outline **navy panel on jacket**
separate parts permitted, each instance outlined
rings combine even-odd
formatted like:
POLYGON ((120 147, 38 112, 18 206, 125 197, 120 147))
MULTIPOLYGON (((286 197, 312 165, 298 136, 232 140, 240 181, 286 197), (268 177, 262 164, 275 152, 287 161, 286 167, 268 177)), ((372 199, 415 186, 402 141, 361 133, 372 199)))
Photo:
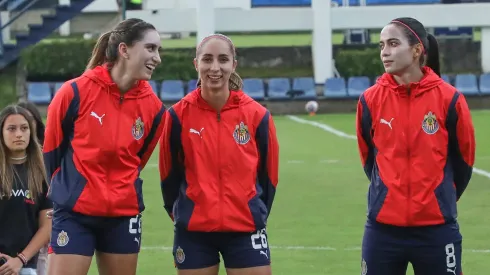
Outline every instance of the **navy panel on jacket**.
POLYGON ((79 90, 75 81, 71 85, 74 93, 73 97, 66 112, 61 124, 63 136, 63 140, 57 148, 51 151, 44 154, 44 161, 46 170, 48 177, 52 177, 56 169, 60 168, 61 162, 74 136, 74 127, 75 121, 78 117, 78 114, 80 106, 80 99, 79 90))
POLYGON ((362 107, 362 123, 361 128, 362 132, 362 136, 368 147, 368 155, 363 168, 367 176, 370 181, 373 171, 375 157, 374 154, 374 145, 373 145, 371 132, 372 126, 372 117, 369 108, 365 99, 364 95, 360 95, 360 100, 362 107))
MULTIPOLYGON (((155 117, 152 122, 152 126, 148 135, 145 139, 142 147, 137 154, 140 159, 144 156, 148 149, 148 147, 155 137, 156 132, 161 122, 163 115, 165 111, 165 107, 163 103, 161 108, 155 117)), ((141 173, 138 173, 138 177, 135 179, 134 185, 136 192, 138 204, 139 211, 142 212, 145 210, 145 206, 143 196, 143 189, 142 191, 143 180, 139 177, 141 173)), ((141 166, 138 171, 141 172, 141 166)))
POLYGON ((187 229, 194 207, 194 202, 186 196, 187 185, 183 163, 183 157, 184 157, 181 137, 182 127, 181 123, 173 107, 168 110, 172 120, 172 124, 170 136, 170 150, 172 166, 167 178, 163 179, 161 183, 162 194, 164 202, 164 208, 172 217, 172 212, 176 226, 187 229))
POLYGON ((456 108, 456 104, 461 93, 457 92, 454 95, 449 107, 447 116, 446 121, 446 128, 448 131, 448 137, 449 141, 448 148, 448 158, 452 165, 453 172, 454 178, 454 182, 456 186, 456 190, 457 198, 459 199, 466 188, 472 175, 472 167, 467 164, 464 160, 461 153, 457 136, 457 128, 458 116, 456 108))
POLYGON ((275 195, 276 189, 273 184, 268 173, 268 169, 267 165, 268 161, 269 135, 269 122, 270 113, 267 111, 258 126, 256 132, 255 139, 260 158, 259 168, 257 172, 256 189, 256 194, 248 203, 252 215, 256 226, 257 230, 264 228, 266 225, 268 217, 270 213, 275 195))
POLYGON ((366 101, 364 95, 360 95, 360 101, 362 105, 362 117, 361 134, 368 147, 368 155, 364 167, 363 167, 366 175, 370 181, 370 184, 368 194, 368 218, 375 221, 383 205, 389 190, 380 177, 379 170, 376 160, 377 150, 374 145, 372 139, 372 116, 366 101))

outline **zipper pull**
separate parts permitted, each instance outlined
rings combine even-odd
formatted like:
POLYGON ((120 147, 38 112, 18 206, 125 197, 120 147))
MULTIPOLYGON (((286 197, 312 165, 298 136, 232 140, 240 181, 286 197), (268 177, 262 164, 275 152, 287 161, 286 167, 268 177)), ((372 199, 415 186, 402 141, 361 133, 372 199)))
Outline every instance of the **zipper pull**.
POLYGON ((218 112, 217 115, 217 121, 220 122, 220 112, 218 112))
POLYGON ((120 104, 122 104, 124 98, 121 94, 120 99, 120 104))

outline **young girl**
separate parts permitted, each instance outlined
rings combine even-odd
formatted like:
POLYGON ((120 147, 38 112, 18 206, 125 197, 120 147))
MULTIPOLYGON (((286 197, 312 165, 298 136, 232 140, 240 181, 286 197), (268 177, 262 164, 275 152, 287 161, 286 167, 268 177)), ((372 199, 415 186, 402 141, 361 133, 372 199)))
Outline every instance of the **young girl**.
POLYGON ((50 247, 53 253, 49 256, 48 275, 87 275, 95 251, 100 274, 135 275, 142 231, 141 224, 141 214, 144 210, 141 173, 157 143, 163 128, 161 122, 165 108, 148 83, 154 70, 160 63, 160 35, 151 24, 139 19, 128 19, 121 22, 111 31, 102 35, 96 45, 86 71, 83 75, 64 84, 57 93, 49 106, 45 140, 43 148, 46 166, 51 183, 49 196, 54 205, 53 226, 50 247))
POLYGON ((386 73, 378 79, 376 84, 361 95, 357 111, 357 132, 360 154, 365 173, 370 181, 368 200, 368 220, 366 224, 362 248, 362 275, 404 275, 410 262, 416 275, 430 275, 461 274, 462 238, 457 220, 457 203, 470 181, 475 154, 475 142, 474 129, 469 109, 463 95, 440 78, 439 54, 437 41, 420 22, 412 18, 400 18, 392 20, 380 33, 380 54, 386 73))
POLYGON ((34 120, 26 110, 18 106, 7 106, 0 114, 1 133, 0 158, 0 221, 0 258, 7 262, 0 267, 0 274, 36 275, 38 251, 48 243, 51 229, 51 220, 46 217, 46 212, 52 208, 52 204, 46 197, 48 188, 41 149, 37 141, 34 130, 34 120))
POLYGON ((273 203, 278 182, 278 167, 279 147, 273 120, 268 110, 241 91, 242 81, 235 70, 237 64, 235 47, 230 39, 224 35, 216 34, 205 38, 197 47, 194 65, 200 76, 197 88, 168 110, 160 145, 160 162, 161 184, 165 208, 175 223, 174 247, 173 251, 175 262, 179 275, 217 275, 219 270, 220 253, 223 258, 228 275, 271 275, 270 259, 271 255, 267 239, 266 225, 273 203))
MULTIPOLYGON (((43 121, 40 113, 35 104, 29 101, 21 101, 17 105, 27 110, 29 115, 33 118, 33 123, 34 131, 40 145, 44 144, 44 137, 45 125, 43 121)), ((46 275, 47 260, 48 254, 47 255, 48 245, 47 245, 41 249, 39 253, 37 264, 37 271, 38 275, 46 275)), ((53 211, 48 211, 48 218, 51 213, 53 211)))

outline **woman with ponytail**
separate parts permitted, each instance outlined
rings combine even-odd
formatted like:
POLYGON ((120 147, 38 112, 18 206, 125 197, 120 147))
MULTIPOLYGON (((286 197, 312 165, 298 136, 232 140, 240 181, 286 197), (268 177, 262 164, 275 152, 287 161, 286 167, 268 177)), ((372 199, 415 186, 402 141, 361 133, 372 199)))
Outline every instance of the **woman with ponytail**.
POLYGON ((221 253, 228 274, 233 275, 247 274, 262 275, 271 275, 270 260, 270 252, 267 240, 266 225, 272 206, 278 181, 278 145, 274 123, 268 110, 242 92, 242 80, 235 71, 237 64, 235 47, 229 38, 220 34, 213 34, 203 39, 197 48, 194 63, 199 79, 196 89, 170 108, 166 115, 164 129, 160 142, 160 164, 161 183, 164 206, 175 226, 173 254, 179 275, 218 275, 221 253))
POLYGON ((45 139, 43 148, 46 170, 51 182, 49 196, 54 205, 53 222, 48 269, 49 275, 87 275, 95 251, 99 274, 135 275, 141 239, 141 214, 145 207, 143 203, 141 171, 145 166, 157 143, 163 128, 162 120, 165 109, 161 101, 152 90, 148 82, 155 68, 161 62, 159 53, 161 41, 160 35, 152 25, 140 19, 128 19, 119 23, 113 30, 102 35, 95 45, 91 58, 83 75, 64 84, 56 94, 48 109, 45 139))
POLYGON ((380 54, 386 73, 379 78, 376 84, 364 92, 360 97, 357 110, 357 133, 359 150, 364 170, 370 182, 368 197, 368 211, 362 247, 362 275, 404 275, 410 262, 416 275, 430 275, 462 274, 462 237, 457 220, 457 203, 470 181, 475 154, 475 140, 473 124, 468 106, 463 95, 452 86, 441 79, 438 45, 435 37, 428 33, 420 22, 412 18, 396 18, 384 27, 380 36, 380 54))

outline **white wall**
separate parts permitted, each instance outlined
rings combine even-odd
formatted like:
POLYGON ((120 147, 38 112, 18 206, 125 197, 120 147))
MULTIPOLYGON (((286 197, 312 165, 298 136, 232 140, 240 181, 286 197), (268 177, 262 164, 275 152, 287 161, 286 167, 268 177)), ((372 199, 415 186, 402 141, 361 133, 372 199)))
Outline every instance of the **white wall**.
MULTIPOLYGON (((232 8, 249 9, 251 6, 251 0, 143 0, 143 9, 151 10, 168 9, 194 9, 197 5, 197 1, 203 1, 207 2, 214 1, 215 7, 222 8, 232 8)), ((83 12, 115 12, 118 10, 117 1, 115 0, 95 0, 84 9, 83 12)))

